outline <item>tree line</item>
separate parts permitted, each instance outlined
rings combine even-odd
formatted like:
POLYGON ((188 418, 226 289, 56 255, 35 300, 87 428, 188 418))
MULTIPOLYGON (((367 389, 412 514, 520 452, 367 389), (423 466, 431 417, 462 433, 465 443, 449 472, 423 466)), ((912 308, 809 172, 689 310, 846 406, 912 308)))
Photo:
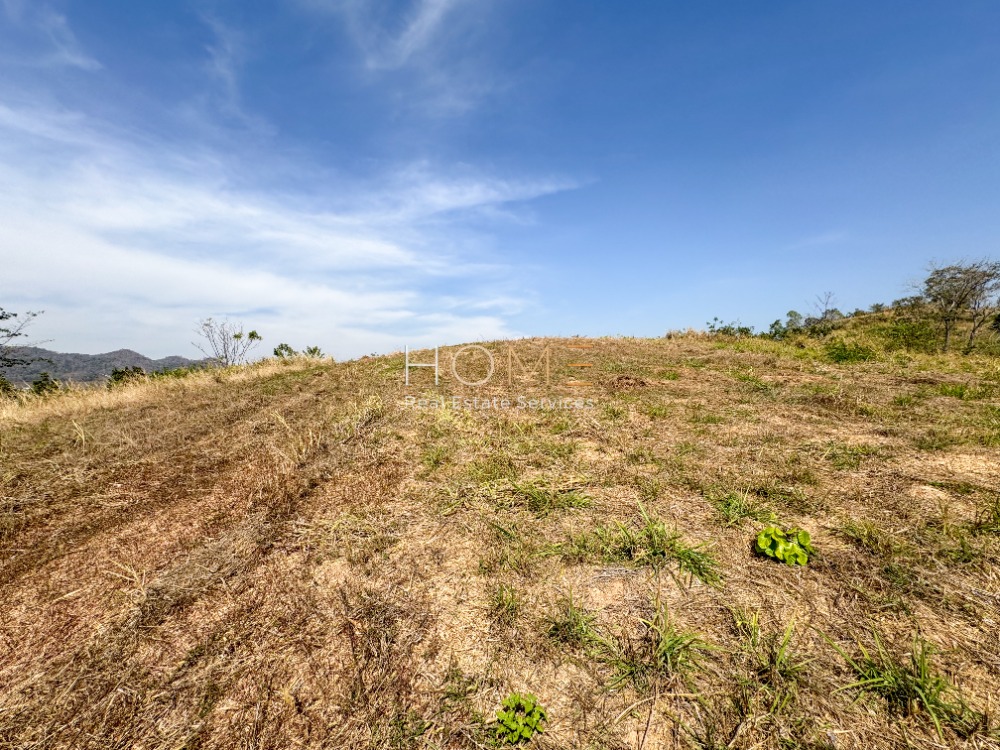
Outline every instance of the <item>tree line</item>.
MULTIPOLYGON (((895 300, 891 305, 874 304, 867 310, 858 310, 845 315, 834 304, 834 296, 830 291, 816 297, 813 315, 806 316, 794 310, 788 311, 785 320, 776 320, 762 336, 775 339, 784 339, 800 333, 821 338, 828 334, 847 318, 870 313, 882 313, 891 309, 901 316, 934 323, 938 329, 940 350, 946 352, 951 349, 957 330, 963 328, 963 350, 971 351, 984 330, 1000 335, 1000 262, 985 259, 974 261, 964 261, 946 265, 932 264, 925 278, 914 287, 915 294, 895 300)), ((717 318, 708 324, 709 332, 741 336, 754 335, 753 328, 736 323, 724 324, 717 318)))

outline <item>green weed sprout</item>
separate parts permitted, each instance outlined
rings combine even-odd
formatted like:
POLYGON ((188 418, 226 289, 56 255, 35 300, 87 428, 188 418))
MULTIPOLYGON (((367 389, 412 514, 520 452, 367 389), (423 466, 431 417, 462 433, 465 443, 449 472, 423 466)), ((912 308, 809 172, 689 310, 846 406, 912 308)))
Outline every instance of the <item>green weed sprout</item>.
POLYGON ((543 732, 543 725, 548 719, 546 710, 539 704, 535 695, 527 694, 513 693, 502 701, 502 708, 497 714, 496 736, 499 742, 514 745, 526 742, 532 738, 534 734, 543 732))
POLYGON ((814 550, 810 543, 810 535, 806 531, 796 528, 785 531, 776 526, 770 526, 761 531, 756 538, 755 551, 759 554, 787 564, 791 566, 807 564, 810 556, 814 554, 814 550))

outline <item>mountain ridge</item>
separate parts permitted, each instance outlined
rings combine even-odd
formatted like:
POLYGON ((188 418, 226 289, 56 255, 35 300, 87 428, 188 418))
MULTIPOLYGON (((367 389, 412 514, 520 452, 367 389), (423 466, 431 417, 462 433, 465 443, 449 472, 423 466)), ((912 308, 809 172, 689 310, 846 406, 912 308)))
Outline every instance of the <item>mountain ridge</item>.
POLYGON ((140 367, 146 372, 196 365, 205 360, 194 360, 177 355, 154 359, 130 349, 121 349, 98 354, 90 354, 58 352, 38 347, 14 347, 11 351, 11 356, 35 360, 29 364, 11 367, 0 373, 12 383, 24 385, 31 382, 43 372, 47 372, 57 380, 85 383, 98 382, 108 377, 115 368, 140 367))

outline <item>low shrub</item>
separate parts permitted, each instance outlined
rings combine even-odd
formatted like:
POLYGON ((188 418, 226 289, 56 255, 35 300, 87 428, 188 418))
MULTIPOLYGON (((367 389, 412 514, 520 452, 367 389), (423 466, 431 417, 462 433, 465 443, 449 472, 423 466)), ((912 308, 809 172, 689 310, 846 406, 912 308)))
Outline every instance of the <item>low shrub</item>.
POLYGON ((134 367, 114 368, 109 377, 107 384, 108 390, 118 387, 127 385, 144 380, 146 376, 145 372, 141 367, 133 366, 134 367))
POLYGON ((174 368, 168 368, 148 373, 148 377, 152 379, 180 379, 196 373, 202 372, 210 368, 206 363, 200 363, 174 368))
POLYGON ((41 396, 56 392, 60 389, 60 385, 58 381, 52 378, 48 372, 43 371, 39 375, 31 384, 31 389, 34 394, 41 396))
POLYGON ((825 350, 826 357, 832 362, 842 364, 847 364, 874 360, 876 357, 876 352, 869 347, 856 343, 838 340, 830 342, 826 345, 825 350))
POLYGON ((0 374, 0 398, 8 397, 13 399, 17 394, 18 390, 7 378, 0 374))

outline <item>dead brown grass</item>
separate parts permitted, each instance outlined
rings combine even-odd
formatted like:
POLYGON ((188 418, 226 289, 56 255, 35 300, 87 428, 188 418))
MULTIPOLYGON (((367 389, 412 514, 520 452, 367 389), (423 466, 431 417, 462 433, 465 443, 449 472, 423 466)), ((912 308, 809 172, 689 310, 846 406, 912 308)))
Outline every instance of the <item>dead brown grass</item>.
MULTIPOLYGON (((788 748, 996 747, 1000 630, 1000 413, 995 362, 977 357, 903 356, 847 366, 829 364, 817 352, 775 342, 677 336, 658 340, 517 341, 522 361, 534 363, 542 345, 591 344, 587 357, 591 388, 546 387, 533 380, 473 389, 425 382, 403 389, 401 355, 345 363, 277 362, 106 391, 76 391, 0 408, 0 748, 451 748, 491 746, 491 718, 508 692, 534 692, 550 712, 549 730, 534 743, 545 748, 788 748), (875 633, 903 663, 915 635, 934 646, 933 665, 980 720, 974 727, 946 723, 940 734, 920 704, 901 715, 884 697, 849 687, 858 678, 830 643, 853 655, 875 633), (641 529, 644 513, 712 555, 723 578, 716 587, 643 555, 618 559, 593 546, 604 529, 641 529), (709 649, 690 669, 645 671, 643 681, 618 684, 616 658, 649 659, 650 626, 662 608, 677 631, 696 635, 709 649), (786 568, 753 556, 750 543, 768 516, 808 530, 820 555, 806 568, 786 568), (405 404, 404 397, 580 397, 594 400, 586 409, 423 409, 405 404), (586 635, 552 637, 553 616, 566 617, 567 601, 586 615, 586 635), (775 646, 787 631, 789 662, 775 663, 775 646)), ((506 342, 486 343, 505 364, 506 342)), ((575 374, 555 363, 556 383, 575 374)))

